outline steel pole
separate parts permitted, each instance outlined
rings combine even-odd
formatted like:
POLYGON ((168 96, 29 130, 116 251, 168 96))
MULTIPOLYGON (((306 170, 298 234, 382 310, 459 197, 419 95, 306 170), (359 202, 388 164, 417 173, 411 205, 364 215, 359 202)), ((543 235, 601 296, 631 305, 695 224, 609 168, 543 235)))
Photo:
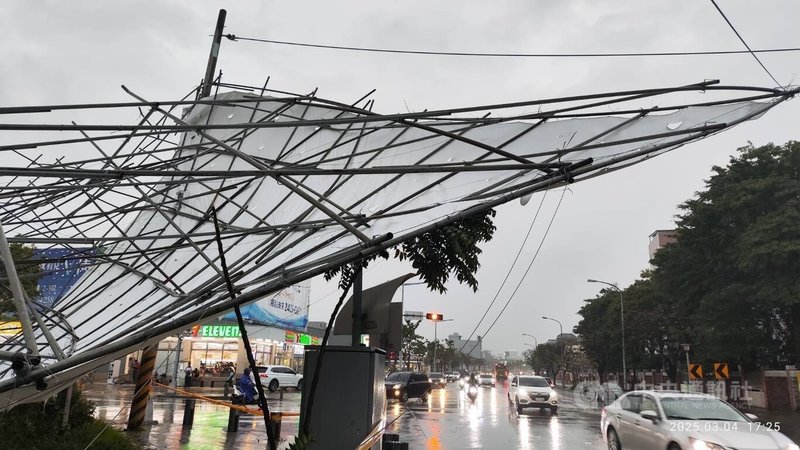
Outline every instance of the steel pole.
POLYGON ((362 303, 363 294, 362 283, 363 269, 360 267, 356 270, 353 288, 352 319, 351 344, 354 348, 360 345, 361 336, 363 332, 362 323, 362 312, 363 308, 362 303))
POLYGON ((627 380, 626 359, 625 340, 624 317, 624 308, 623 295, 622 290, 615 286, 620 295, 620 308, 621 328, 622 350, 623 381, 622 389, 625 391, 627 387, 627 380))
POLYGON ((178 387, 178 368, 180 360, 182 348, 182 343, 183 337, 181 332, 177 334, 178 339, 176 348, 175 353, 175 363, 172 372, 172 381, 171 385, 176 388, 178 387))
POLYGON ((222 34, 226 17, 226 9, 220 9, 210 52, 204 79, 202 83, 202 89, 198 98, 208 97, 210 95, 216 64, 218 57, 222 34))
POLYGON ((0 222, 0 255, 6 268, 7 275, 11 289, 18 318, 21 324, 25 345, 29 353, 38 357, 38 347, 28 312, 23 290, 21 286, 11 252, 3 230, 2 222, 0 222))
POLYGON ((436 372, 436 366, 437 346, 437 342, 438 338, 437 337, 437 329, 438 321, 434 321, 435 332, 434 339, 434 347, 433 364, 433 368, 432 372, 436 372))

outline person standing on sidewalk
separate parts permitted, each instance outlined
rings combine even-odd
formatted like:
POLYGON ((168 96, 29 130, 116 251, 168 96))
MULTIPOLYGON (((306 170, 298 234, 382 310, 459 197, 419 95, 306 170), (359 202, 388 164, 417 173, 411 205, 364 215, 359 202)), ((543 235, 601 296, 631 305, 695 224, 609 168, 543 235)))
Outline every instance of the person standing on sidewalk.
POLYGON ((184 370, 184 387, 187 387, 186 388, 190 387, 192 383, 192 379, 193 371, 190 362, 184 370))
POLYGON ((140 363, 137 358, 133 358, 132 363, 131 373, 132 375, 131 383, 136 384, 138 377, 139 371, 141 366, 140 363))

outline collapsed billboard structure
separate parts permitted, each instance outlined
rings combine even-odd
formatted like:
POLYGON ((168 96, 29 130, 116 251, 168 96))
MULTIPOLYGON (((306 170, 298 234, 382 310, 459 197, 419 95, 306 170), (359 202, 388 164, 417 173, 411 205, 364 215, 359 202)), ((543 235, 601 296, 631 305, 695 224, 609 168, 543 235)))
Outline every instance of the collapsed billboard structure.
POLYGON ((74 258, 84 261, 87 272, 52 309, 28 299, 26 307, 33 318, 25 331, 0 346, 0 410, 46 398, 94 368, 208 318, 223 315, 236 305, 248 304, 337 267, 375 254, 426 232, 534 193, 615 171, 755 118, 796 94, 798 90, 717 85, 715 81, 677 87, 598 94, 404 114, 377 114, 367 97, 349 105, 310 95, 297 95, 217 81, 218 94, 196 100, 150 102, 129 91, 135 100, 128 103, 0 107, 1 127, 15 140, 0 144, 0 224, 8 241, 48 248, 96 248, 89 258, 76 251, 74 258), (107 118, 127 108, 141 113, 136 124, 60 122, 62 116, 77 111, 107 118), (224 283, 212 216, 218 216, 225 255, 237 296, 232 299, 224 283), (39 363, 20 371, 20 354, 39 363), (642 109, 640 101, 661 106, 642 109))

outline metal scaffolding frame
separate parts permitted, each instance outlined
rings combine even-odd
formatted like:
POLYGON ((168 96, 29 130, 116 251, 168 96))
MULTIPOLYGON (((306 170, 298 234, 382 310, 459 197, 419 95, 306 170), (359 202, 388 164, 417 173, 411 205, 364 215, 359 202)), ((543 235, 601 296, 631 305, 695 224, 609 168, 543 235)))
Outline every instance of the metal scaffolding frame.
POLYGON ((424 233, 532 193, 612 172, 750 120, 797 94, 798 90, 719 85, 713 81, 677 87, 617 92, 401 114, 373 113, 369 94, 350 104, 323 99, 314 92, 304 95, 223 82, 220 78, 202 87, 211 97, 173 101, 149 101, 123 87, 137 102, 7 107, 0 108, 0 128, 15 139, 0 146, 0 220, 10 243, 34 244, 42 248, 66 248, 88 270, 51 312, 26 299, 35 320, 25 325, 26 340, 15 338, 0 344, 0 355, 26 354, 29 340, 44 360, 30 371, 15 373, 8 361, 0 361, 0 410, 44 397, 82 374, 123 353, 337 267, 381 252, 424 233), (212 219, 216 216, 235 296, 225 286, 212 219), (61 122, 61 117, 79 111, 94 112, 102 122, 85 124, 61 122), (133 125, 108 120, 132 111, 140 116, 133 125), (663 102, 668 106, 638 108, 636 101, 663 102))

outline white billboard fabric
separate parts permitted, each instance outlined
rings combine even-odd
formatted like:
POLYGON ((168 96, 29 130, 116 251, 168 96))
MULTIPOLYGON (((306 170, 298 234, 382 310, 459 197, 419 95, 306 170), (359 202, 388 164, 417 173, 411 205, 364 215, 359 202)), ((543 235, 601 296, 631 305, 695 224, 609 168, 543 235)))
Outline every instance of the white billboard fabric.
MULTIPOLYGON (((88 271, 43 319, 67 357, 59 362, 37 324, 33 323, 43 363, 28 374, 14 374, 8 362, 0 362, 0 409, 37 399, 116 356, 231 310, 232 306, 267 299, 265 312, 300 324, 303 302, 280 300, 275 294, 336 266, 372 255, 431 229, 538 191, 616 170, 757 117, 797 92, 755 88, 727 88, 708 84, 396 115, 379 115, 365 105, 347 105, 310 96, 258 95, 248 91, 226 92, 198 102, 134 102, 130 104, 0 109, 1 114, 15 114, 15 122, 0 125, 20 141, 0 147, 5 150, 0 169, 0 220, 10 241, 46 246, 97 246, 88 271), (137 107, 142 115, 137 124, 73 124, 56 122, 67 110, 115 110, 126 107, 137 107), (213 221, 218 216, 223 250, 237 296, 232 300, 223 280, 213 221), (42 123, 43 110, 58 112, 52 122, 42 123), (44 379, 49 388, 36 392, 31 382, 44 379), (640 100, 663 106, 641 109, 640 100), (677 95, 682 102, 666 107, 677 95), (191 107, 183 118, 177 110, 191 107)), ((0 346, 4 352, 25 351, 22 336, 0 346)))
MULTIPOLYGON (((299 331, 305 331, 308 320, 308 316, 310 297, 310 281, 307 280, 296 285, 291 286, 245 306, 241 307, 241 314, 245 320, 260 324, 299 331)), ((235 312, 225 314, 224 318, 230 320, 236 320, 235 312)))

